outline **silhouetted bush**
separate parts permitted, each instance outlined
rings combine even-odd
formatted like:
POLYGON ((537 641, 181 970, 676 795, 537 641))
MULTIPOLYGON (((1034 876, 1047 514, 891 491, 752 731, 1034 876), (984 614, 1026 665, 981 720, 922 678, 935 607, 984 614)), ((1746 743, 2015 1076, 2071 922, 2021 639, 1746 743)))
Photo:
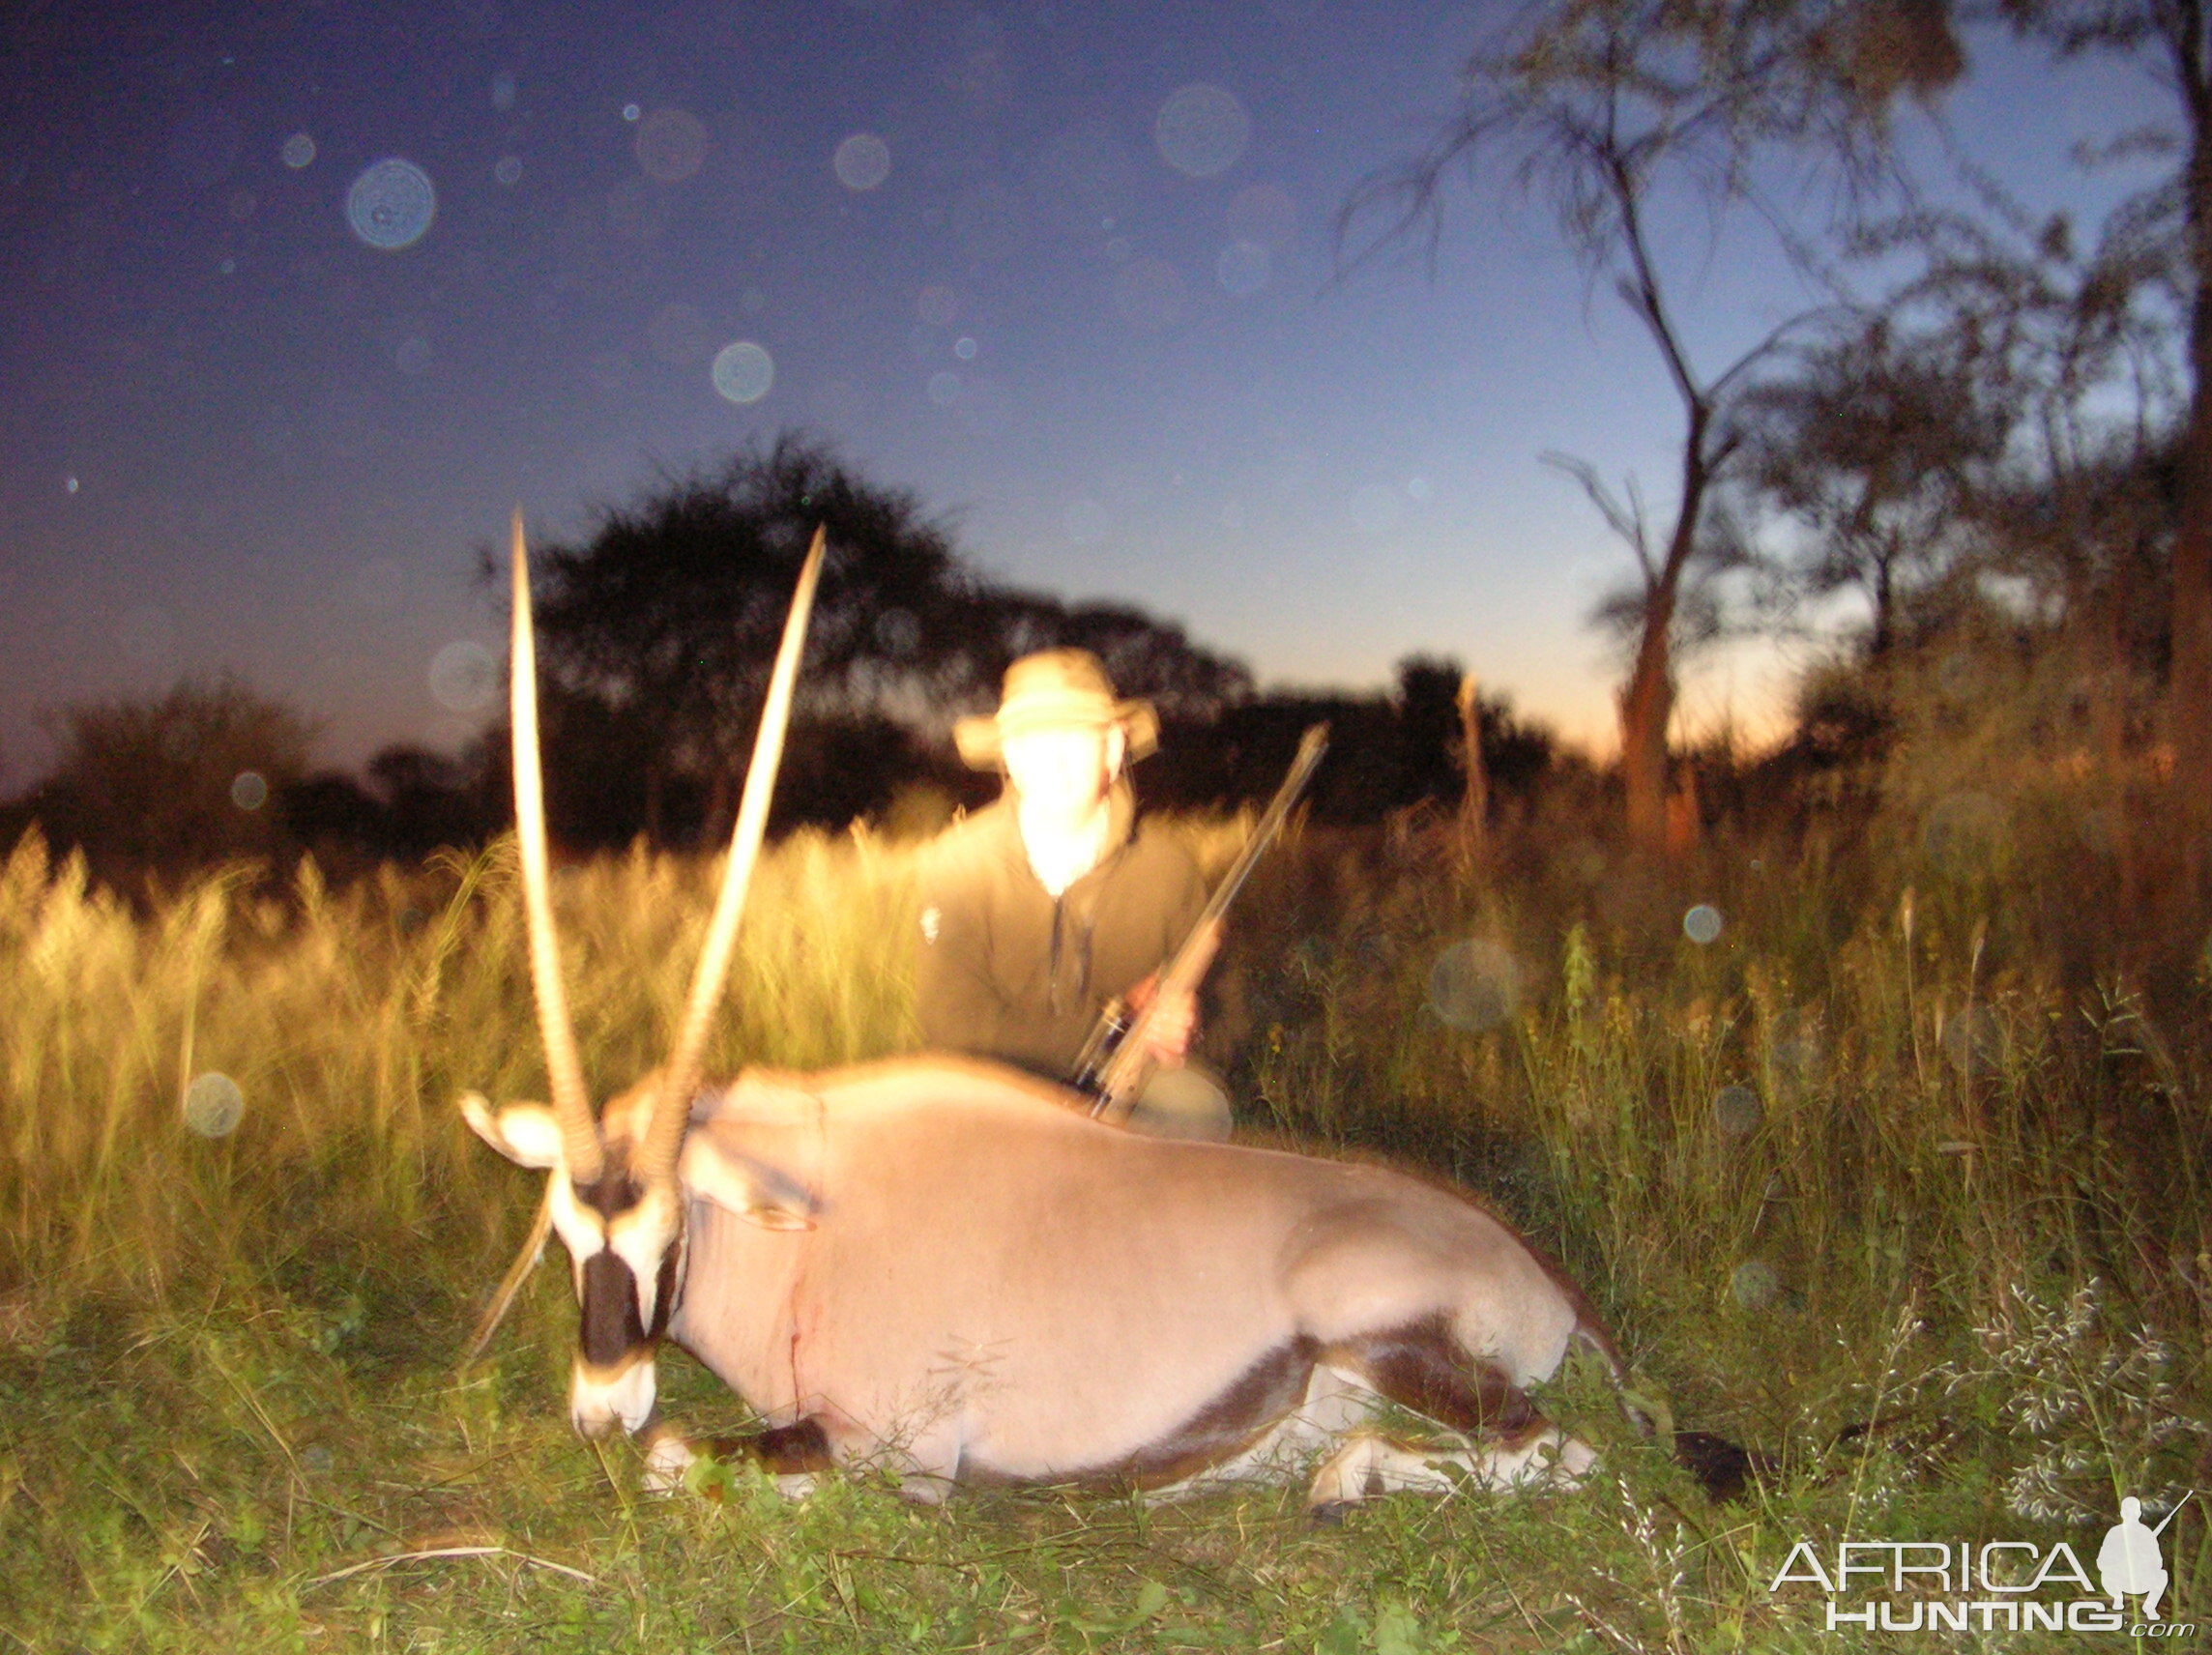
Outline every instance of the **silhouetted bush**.
POLYGON ((21 806, 57 850, 80 849, 96 877, 121 890, 143 895, 148 878, 170 881, 218 861, 278 857, 290 845, 282 799, 304 773, 313 727, 295 711, 226 674, 212 680, 187 679, 157 698, 86 704, 66 709, 57 716, 62 739, 59 762, 21 806))

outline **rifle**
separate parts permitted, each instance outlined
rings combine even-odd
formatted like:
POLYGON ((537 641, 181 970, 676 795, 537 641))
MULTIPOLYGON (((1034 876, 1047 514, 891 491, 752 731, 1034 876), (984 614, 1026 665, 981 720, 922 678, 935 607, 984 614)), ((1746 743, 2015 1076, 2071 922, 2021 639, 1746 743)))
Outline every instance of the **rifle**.
POLYGON ((1108 1003, 1076 1060, 1074 1087, 1092 1095, 1091 1117, 1119 1123, 1126 1118, 1154 1063, 1147 1049, 1147 1037, 1154 1012, 1170 995, 1193 992, 1208 969, 1220 940, 1222 917, 1262 856, 1279 833, 1289 813, 1326 750, 1328 726, 1324 722, 1306 729, 1285 780, 1166 970, 1159 975, 1153 995, 1143 1011, 1134 1015, 1119 997, 1108 1003))

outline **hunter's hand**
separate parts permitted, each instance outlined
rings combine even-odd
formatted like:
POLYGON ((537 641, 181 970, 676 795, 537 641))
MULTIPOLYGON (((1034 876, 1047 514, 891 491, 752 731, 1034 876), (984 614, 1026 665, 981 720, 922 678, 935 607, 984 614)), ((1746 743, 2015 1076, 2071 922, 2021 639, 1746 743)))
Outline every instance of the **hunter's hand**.
POLYGON ((1160 1004, 1151 1014, 1146 1032, 1146 1051, 1160 1068, 1181 1067, 1196 1031, 1197 1007, 1195 993, 1183 990, 1160 999, 1155 973, 1132 986, 1124 998, 1133 1012, 1143 1015, 1157 997, 1160 1004))

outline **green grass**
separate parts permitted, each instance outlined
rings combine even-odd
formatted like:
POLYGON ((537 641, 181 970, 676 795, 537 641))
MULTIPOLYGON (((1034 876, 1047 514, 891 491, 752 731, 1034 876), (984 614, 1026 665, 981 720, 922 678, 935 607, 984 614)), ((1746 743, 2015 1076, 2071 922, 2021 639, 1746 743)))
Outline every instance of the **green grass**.
MULTIPOLYGON (((1766 1587, 1795 1539, 2066 1539, 2090 1557, 2119 1494, 2211 1487, 2204 1364, 2212 1272, 2202 1196, 2207 1119, 2203 1001, 2154 1017, 2124 981, 2063 986, 2006 933, 1998 896, 1922 882, 1912 917, 1868 867, 1802 846, 1764 873, 1743 853, 1659 885, 1607 869, 1598 852, 1523 859, 1495 884, 1461 880, 1415 836, 1309 836, 1266 865, 1221 973, 1222 1030, 1247 1132, 1385 1154, 1470 1184, 1568 1263, 1623 1336, 1643 1396, 1773 1455, 1778 1471, 1742 1504, 1714 1508, 1586 1382, 1562 1383, 1552 1405, 1607 1449, 1601 1473, 1576 1494, 1379 1500, 1336 1530, 1308 1527, 1295 1490, 1151 1505, 1102 1494, 980 1495, 919 1510, 862 1469, 789 1505, 742 1469, 712 1470, 677 1499, 642 1498, 632 1450, 576 1441, 562 1408, 573 1312, 564 1270, 540 1269, 484 1364, 455 1372, 469 1325, 526 1228, 538 1188, 465 1133, 453 1098, 538 1096, 542 1086, 509 855, 503 849, 327 892, 309 873, 280 891, 234 870, 134 914, 26 843, 0 873, 0 1647, 34 1649, 1843 1649, 1895 1640, 1824 1630, 1817 1593, 1766 1587), (1440 1018, 1431 973, 1443 948, 1472 936, 1509 948, 1519 971, 1445 1012, 1510 1014, 1477 1031, 1440 1018), (246 1110, 227 1137, 189 1131, 180 1101, 208 1070, 235 1080, 246 1110), (1728 915, 1720 943, 1693 945, 1678 923, 1691 899, 1728 915)), ((795 837, 763 863, 716 1061, 820 1066, 909 1046, 913 852, 867 836, 795 837)), ((585 1066, 603 1092, 657 1059, 681 1002, 713 869, 638 854, 572 869, 556 891, 585 1066)), ((2198 1500, 2166 1533, 2181 1615, 2212 1620, 2212 1554, 2198 1500)), ((662 1383, 671 1415, 704 1431, 742 1425, 742 1405, 675 1354, 662 1383)), ((1189 829, 1217 865, 1235 828, 1189 829)))

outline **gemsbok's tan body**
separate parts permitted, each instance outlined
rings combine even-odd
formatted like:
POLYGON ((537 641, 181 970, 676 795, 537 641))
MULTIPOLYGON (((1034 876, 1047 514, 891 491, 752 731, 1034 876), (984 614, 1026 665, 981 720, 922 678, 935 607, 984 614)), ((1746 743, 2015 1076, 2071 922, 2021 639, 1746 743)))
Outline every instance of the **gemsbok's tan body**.
POLYGON ((579 1432, 648 1432, 654 1478, 672 1482, 693 1451, 657 1423, 653 1356, 671 1337, 729 1383, 766 1424, 746 1445, 777 1474, 800 1478, 841 1462, 885 1466, 924 1499, 961 1486, 1108 1481, 1158 1488, 1313 1474, 1308 1503, 1324 1513, 1382 1489, 1575 1479, 1594 1457, 1537 1414, 1524 1389, 1554 1375, 1577 1342, 1618 1363, 1581 1293, 1504 1225, 1464 1197, 1386 1169, 1242 1147, 1152 1140, 1089 1119, 1073 1094, 992 1064, 921 1057, 806 1076, 749 1071, 724 1089, 704 1085, 697 1058, 722 985, 775 764, 821 545, 801 574, 717 909, 675 1058, 593 1118, 562 1004, 538 809, 528 593, 516 515, 514 758, 535 973, 555 1106, 463 1104, 471 1126, 506 1155, 550 1173, 549 1209, 574 1265, 582 1320, 569 1406, 579 1432), (1414 1450, 1379 1434, 1370 1416, 1385 1401, 1465 1435, 1460 1444, 1414 1450))

